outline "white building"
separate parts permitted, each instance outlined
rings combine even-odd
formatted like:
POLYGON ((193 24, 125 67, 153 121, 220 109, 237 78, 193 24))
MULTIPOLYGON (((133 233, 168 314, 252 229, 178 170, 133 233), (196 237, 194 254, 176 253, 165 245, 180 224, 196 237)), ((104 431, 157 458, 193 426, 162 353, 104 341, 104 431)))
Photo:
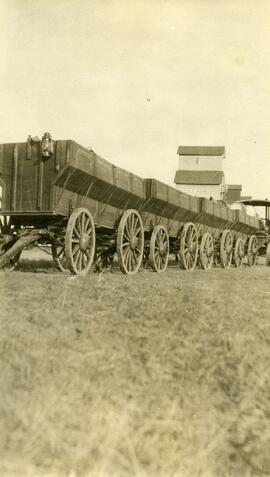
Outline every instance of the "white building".
POLYGON ((203 146, 205 147, 195 146, 179 146, 177 153, 179 156, 178 170, 176 172, 174 181, 178 189, 186 193, 200 197, 212 198, 217 200, 223 198, 225 187, 225 181, 223 169, 223 160, 225 157, 225 147, 203 146))

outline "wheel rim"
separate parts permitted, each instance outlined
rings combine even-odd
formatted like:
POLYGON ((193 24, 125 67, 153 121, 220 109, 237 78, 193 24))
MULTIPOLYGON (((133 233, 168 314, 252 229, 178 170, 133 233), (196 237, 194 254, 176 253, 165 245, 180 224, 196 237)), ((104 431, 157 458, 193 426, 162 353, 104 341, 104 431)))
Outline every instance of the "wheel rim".
POLYGON ((144 239, 144 234, 142 221, 138 211, 131 209, 124 212, 119 224, 117 238, 117 253, 120 266, 123 273, 128 274, 135 274, 139 269, 143 259, 144 239))
POLYGON ((231 233, 229 230, 225 230, 222 234, 220 248, 220 254, 221 266, 224 268, 228 268, 231 266, 233 247, 233 238, 231 233))
POLYGON ((165 227, 161 226, 156 226, 153 231, 151 235, 150 244, 150 249, 149 262, 154 271, 158 273, 164 272, 167 268, 169 257, 169 237, 165 227))
POLYGON ((251 267, 255 266, 257 261, 257 239, 255 235, 252 235, 249 239, 248 244, 247 255, 248 265, 251 267))
POLYGON ((62 240, 57 243, 58 242, 53 242, 51 246, 53 259, 55 264, 58 269, 59 270, 65 273, 66 273, 70 270, 69 269, 66 258, 65 251, 65 244, 64 240, 62 240))
POLYGON ((244 242, 242 239, 238 238, 236 242, 233 255, 233 259, 235 267, 242 267, 245 253, 244 248, 244 242))
POLYGON ((212 267, 213 262, 214 258, 214 243, 212 235, 208 233, 205 233, 202 238, 200 246, 200 262, 203 269, 208 270, 212 267))
POLYGON ((79 208, 72 213, 69 219, 66 231, 65 242, 65 254, 68 267, 72 274, 84 275, 88 272, 93 262, 95 250, 95 228, 92 216, 88 209, 84 208, 79 208))
POLYGON ((193 223, 187 223, 184 227, 181 234, 180 241, 180 266, 188 271, 192 271, 195 268, 197 260, 198 254, 198 236, 196 228, 193 223))

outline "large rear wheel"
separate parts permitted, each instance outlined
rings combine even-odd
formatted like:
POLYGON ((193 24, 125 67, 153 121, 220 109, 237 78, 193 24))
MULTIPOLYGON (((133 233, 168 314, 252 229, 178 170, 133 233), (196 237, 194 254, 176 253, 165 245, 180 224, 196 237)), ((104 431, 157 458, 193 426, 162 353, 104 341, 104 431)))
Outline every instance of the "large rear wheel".
POLYGON ((256 236, 255 235, 251 235, 248 240, 247 253, 247 258, 248 266, 252 267, 256 265, 257 261, 258 249, 258 241, 256 236))
POLYGON ((133 209, 129 209, 123 213, 119 224, 117 236, 117 254, 121 270, 126 274, 133 274, 137 273, 142 263, 144 246, 144 230, 142 220, 137 210, 133 209))
POLYGON ((161 225, 157 225, 154 229, 151 235, 150 244, 150 249, 149 262, 154 271, 160 273, 165 271, 167 267, 169 258, 169 237, 165 227, 161 225))
POLYGON ((201 267, 205 270, 207 270, 211 269, 214 259, 214 242, 213 237, 210 233, 206 232, 207 233, 204 233, 201 240, 199 254, 201 267))
POLYGON ((198 234, 195 225, 191 222, 185 224, 181 233, 180 240, 180 249, 179 253, 180 257, 180 266, 188 271, 193 271, 196 265, 198 256, 198 234))
POLYGON ((245 254, 245 250, 244 243, 243 239, 239 238, 236 241, 233 253, 233 260, 235 267, 242 267, 245 254))
POLYGON ((222 267, 225 268, 230 268, 232 260, 233 248, 233 238, 232 234, 230 230, 224 230, 222 233, 220 244, 220 262, 222 267))
POLYGON ((70 216, 67 226, 65 240, 65 254, 67 266, 72 273, 78 275, 86 275, 90 268, 93 262, 95 251, 95 228, 93 219, 90 211, 86 208, 77 208, 70 216))

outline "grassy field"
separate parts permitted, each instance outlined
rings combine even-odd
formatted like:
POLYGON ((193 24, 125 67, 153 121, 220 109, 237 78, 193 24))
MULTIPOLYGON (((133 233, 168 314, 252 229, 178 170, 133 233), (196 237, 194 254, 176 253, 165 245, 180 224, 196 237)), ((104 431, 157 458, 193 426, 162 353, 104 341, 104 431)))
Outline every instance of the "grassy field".
POLYGON ((82 279, 56 272, 50 261, 29 263, 25 255, 18 272, 0 273, 1 319, 0 352, 0 476, 131 477, 241 477, 270 476, 270 312, 270 269, 261 264, 255 268, 222 270, 217 267, 209 272, 197 270, 191 274, 171 267, 163 276, 145 270, 130 278, 117 272, 98 275, 93 273, 82 279))

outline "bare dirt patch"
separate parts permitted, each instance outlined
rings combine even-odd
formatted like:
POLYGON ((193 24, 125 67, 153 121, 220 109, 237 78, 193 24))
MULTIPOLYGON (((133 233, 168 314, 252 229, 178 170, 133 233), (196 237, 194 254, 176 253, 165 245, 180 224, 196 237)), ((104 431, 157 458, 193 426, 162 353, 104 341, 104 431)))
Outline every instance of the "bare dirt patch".
POLYGON ((130 278, 117 271, 102 275, 90 274, 83 280, 56 272, 51 261, 36 256, 36 262, 31 264, 24 257, 19 272, 0 273, 1 305, 0 373, 0 476, 108 476, 251 477, 270 474, 270 389, 269 366, 270 323, 269 318, 270 292, 270 269, 262 265, 255 268, 222 270, 217 268, 208 272, 197 270, 191 274, 172 268, 161 276, 145 270, 130 278))

